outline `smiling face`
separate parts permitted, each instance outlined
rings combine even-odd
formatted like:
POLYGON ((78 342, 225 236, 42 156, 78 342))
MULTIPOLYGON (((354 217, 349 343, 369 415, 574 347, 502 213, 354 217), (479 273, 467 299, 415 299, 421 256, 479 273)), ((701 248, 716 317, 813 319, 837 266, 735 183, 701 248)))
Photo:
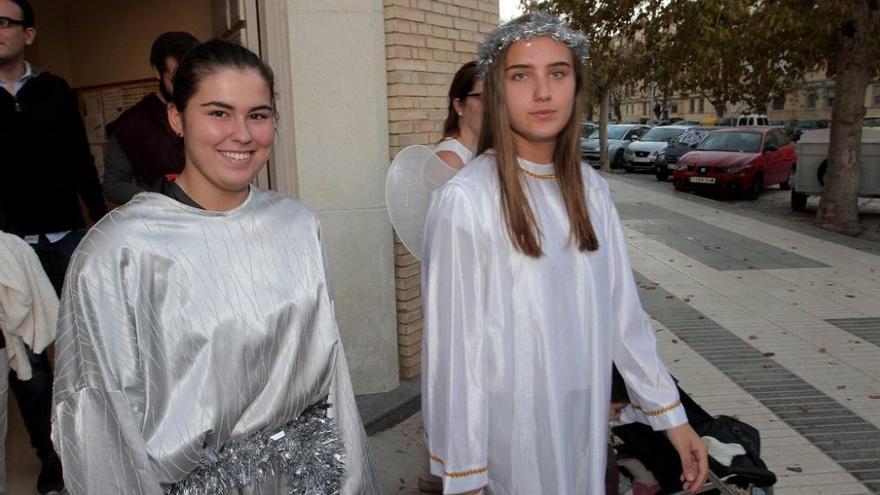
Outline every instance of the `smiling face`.
POLYGON ((568 123, 573 111, 576 88, 576 77, 574 72, 572 51, 568 46, 549 37, 542 37, 518 41, 510 46, 505 59, 504 72, 505 103, 518 154, 522 156, 546 156, 549 148, 551 157, 558 136, 568 123))
MULTIPOLYGON (((33 43, 36 36, 36 29, 32 27, 26 28, 20 25, 13 25, 7 28, 0 28, 0 65, 5 65, 22 63, 24 59, 24 47, 33 43)), ((7 17, 14 20, 23 20, 23 12, 16 4, 9 0, 0 0, 0 16, 7 17)))
POLYGON ((186 166, 178 180, 183 188, 198 203, 208 209, 213 205, 237 206, 246 198, 248 186, 266 163, 273 144, 275 129, 271 94, 267 83, 256 69, 221 68, 204 76, 181 114, 174 105, 169 105, 169 119, 174 130, 184 135, 186 166))

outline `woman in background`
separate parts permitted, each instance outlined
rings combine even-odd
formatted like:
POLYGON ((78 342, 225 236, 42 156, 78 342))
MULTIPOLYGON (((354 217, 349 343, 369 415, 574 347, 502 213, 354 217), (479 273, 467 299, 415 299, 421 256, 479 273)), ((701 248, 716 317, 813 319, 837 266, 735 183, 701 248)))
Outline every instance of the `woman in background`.
POLYGON ((473 158, 479 137, 482 118, 482 84, 476 62, 472 61, 465 64, 456 72, 450 87, 448 96, 449 100, 448 115, 444 125, 444 137, 434 148, 435 154, 447 164, 458 171, 473 158))

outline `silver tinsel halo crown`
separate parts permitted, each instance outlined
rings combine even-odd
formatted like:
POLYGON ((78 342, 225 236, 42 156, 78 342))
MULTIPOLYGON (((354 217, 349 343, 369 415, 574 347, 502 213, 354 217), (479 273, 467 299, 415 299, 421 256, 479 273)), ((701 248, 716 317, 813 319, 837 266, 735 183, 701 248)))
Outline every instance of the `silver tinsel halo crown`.
POLYGON ((478 57, 477 61, 483 81, 488 75, 489 69, 494 61, 496 54, 514 42, 548 36, 570 47, 575 57, 586 63, 588 54, 588 38, 582 33, 572 29, 565 23, 547 12, 540 11, 521 16, 502 25, 489 34, 487 38, 479 45, 477 53, 478 57))

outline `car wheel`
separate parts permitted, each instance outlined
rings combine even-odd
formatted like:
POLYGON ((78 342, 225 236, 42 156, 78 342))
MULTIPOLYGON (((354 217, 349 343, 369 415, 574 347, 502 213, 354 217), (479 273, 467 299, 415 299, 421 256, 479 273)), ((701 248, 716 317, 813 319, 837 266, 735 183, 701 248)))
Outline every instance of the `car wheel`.
POLYGON ((611 162, 611 168, 620 168, 624 167, 625 163, 623 156, 623 150, 619 150, 614 156, 611 162))
POLYGON ((683 181, 674 179, 673 181, 673 185, 676 191, 685 191, 686 189, 684 186, 683 181))
POLYGON ((655 173, 657 180, 663 182, 667 181, 669 174, 668 170, 664 169, 660 169, 658 168, 655 173))
POLYGON ((752 200, 756 200, 760 195, 763 185, 763 180, 761 175, 756 175, 747 192, 747 198, 752 200))
POLYGON ((828 160, 824 160, 820 165, 817 170, 817 179, 820 184, 820 185, 824 186, 824 176, 826 172, 828 165, 828 160))
POLYGON ((807 202, 808 195, 798 192, 792 189, 791 192, 791 207, 792 211, 801 212, 805 210, 807 202))
POLYGON ((794 165, 789 171, 788 175, 785 181, 781 182, 779 185, 781 190, 790 190, 791 188, 791 181, 793 173, 795 170, 794 165))

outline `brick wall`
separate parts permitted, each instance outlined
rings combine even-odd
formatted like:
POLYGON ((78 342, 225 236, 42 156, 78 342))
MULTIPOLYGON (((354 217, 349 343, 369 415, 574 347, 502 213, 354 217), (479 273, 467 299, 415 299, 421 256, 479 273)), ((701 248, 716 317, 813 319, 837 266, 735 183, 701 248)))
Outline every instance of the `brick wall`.
MULTIPOLYGON (((463 63, 474 59, 477 42, 498 25, 498 0, 384 0, 390 150, 392 158, 401 148, 415 144, 431 145, 441 138, 442 127, 447 111, 446 95, 453 75, 463 63)), ((401 378, 412 378, 420 373, 421 334, 423 326, 421 304, 419 263, 398 240, 395 245, 398 345, 401 378)))

